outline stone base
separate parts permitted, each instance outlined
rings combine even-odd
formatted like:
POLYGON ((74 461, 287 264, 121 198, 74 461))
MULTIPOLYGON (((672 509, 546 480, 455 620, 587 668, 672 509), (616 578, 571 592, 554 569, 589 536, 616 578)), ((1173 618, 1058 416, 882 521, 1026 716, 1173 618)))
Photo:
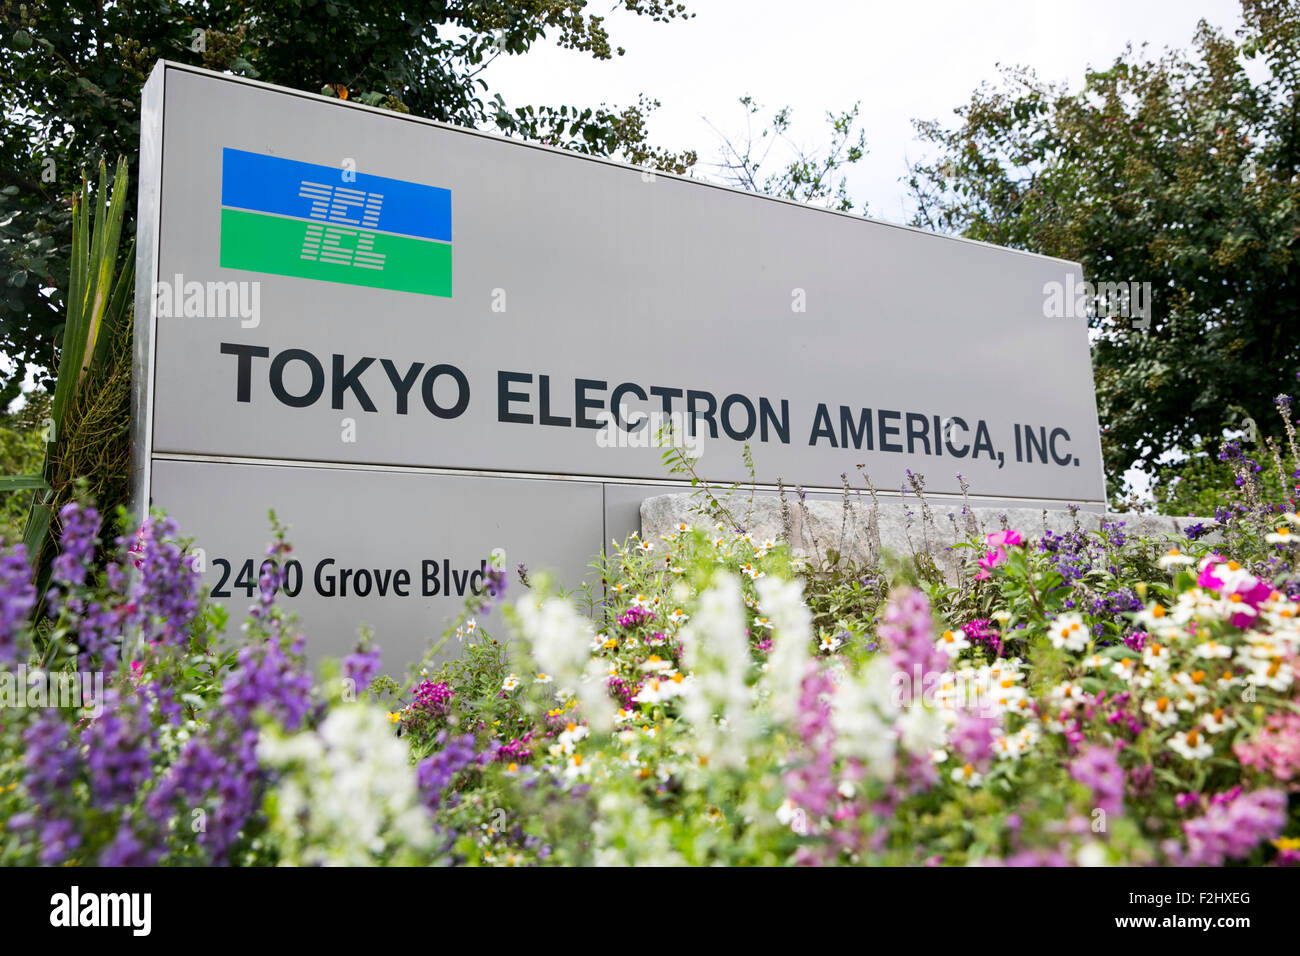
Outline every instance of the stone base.
MULTIPOLYGON (((1047 531, 1059 534, 1074 530, 1097 531, 1103 521, 1123 524, 1126 533, 1158 541, 1182 537, 1186 526, 1199 522, 1212 529, 1217 523, 1211 519, 1128 513, 1103 514, 1063 510, 974 508, 964 515, 960 507, 932 506, 930 516, 924 516, 919 499, 880 499, 875 506, 867 495, 850 497, 847 507, 843 501, 807 500, 801 505, 796 494, 787 494, 785 516, 779 495, 755 495, 751 506, 748 494, 736 493, 726 504, 739 525, 760 541, 789 539, 795 554, 820 564, 831 550, 861 566, 874 566, 884 552, 905 556, 928 552, 947 576, 954 579, 963 560, 972 565, 981 553, 970 549, 950 550, 951 546, 1007 527, 1018 531, 1027 538, 1037 538, 1047 531)), ((695 510, 702 498, 688 494, 673 494, 646 498, 641 505, 641 534, 645 540, 656 541, 683 522, 700 527, 706 519, 695 510)))

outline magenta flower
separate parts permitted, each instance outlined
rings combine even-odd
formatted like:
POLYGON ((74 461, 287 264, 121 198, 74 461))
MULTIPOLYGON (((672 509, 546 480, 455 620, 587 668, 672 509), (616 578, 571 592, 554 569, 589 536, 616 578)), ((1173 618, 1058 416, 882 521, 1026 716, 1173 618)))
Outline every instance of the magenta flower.
POLYGON ((1222 556, 1215 554, 1203 560, 1197 582, 1198 586, 1235 597, 1247 608, 1233 615, 1230 622, 1236 627, 1245 628, 1253 624, 1258 614, 1253 612, 1272 597, 1273 591, 1271 584, 1252 575, 1244 573, 1221 577, 1219 573, 1228 562, 1222 556), (1228 580, 1233 582, 1229 588, 1228 580))
POLYGON ((986 535, 986 540, 989 546, 994 548, 1001 549, 1008 547, 1020 546, 1023 540, 1019 532, 1012 530, 1005 530, 986 535))
POLYGON ((983 580, 990 577, 992 568, 1005 561, 1007 557, 1005 549, 998 546, 995 550, 990 551, 983 557, 978 562, 981 571, 976 574, 975 580, 983 580))

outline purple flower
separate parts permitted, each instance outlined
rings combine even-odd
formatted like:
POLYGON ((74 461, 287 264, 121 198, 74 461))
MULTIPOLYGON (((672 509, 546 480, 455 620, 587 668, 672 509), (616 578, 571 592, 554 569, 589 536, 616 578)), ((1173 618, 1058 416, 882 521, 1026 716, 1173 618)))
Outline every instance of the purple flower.
POLYGON ((60 535, 58 539, 59 553, 51 563, 51 581, 68 589, 83 588, 94 556, 100 517, 95 508, 72 502, 64 505, 59 514, 60 535))
POLYGON ((638 606, 633 606, 617 617, 617 623, 622 627, 626 629, 631 629, 649 620, 653 620, 655 617, 654 613, 638 606))
POLYGON ((355 651, 344 658, 342 662, 344 677, 353 681, 353 686, 359 690, 365 690, 381 669, 381 650, 376 646, 367 647, 359 645, 355 651))
POLYGON ((413 691, 413 707, 435 717, 445 716, 450 708, 454 693, 450 685, 445 682, 433 682, 425 680, 415 687, 413 691))
POLYGON ((972 619, 961 628, 969 640, 988 649, 994 658, 1000 657, 1002 653, 1002 641, 1000 635, 989 619, 972 619))
MULTIPOLYGON (((188 642, 190 623, 197 613, 202 576, 194 569, 192 561, 176 541, 177 527, 170 518, 151 517, 142 526, 136 537, 139 548, 133 559, 140 572, 129 586, 126 619, 139 626, 148 641, 159 641, 168 645, 181 645, 188 642)), ((125 539, 119 539, 119 546, 126 544, 125 539)))
POLYGON ((255 727, 253 716, 258 710, 269 714, 288 730, 297 730, 311 707, 312 682, 302 663, 302 640, 300 636, 294 642, 291 652, 286 652, 278 640, 267 640, 242 648, 238 654, 236 667, 228 677, 223 687, 222 705, 231 715, 236 725, 243 727, 255 727))
POLYGON ((951 747, 960 758, 959 763, 971 765, 982 772, 987 766, 992 757, 994 740, 1000 725, 999 719, 979 716, 967 713, 960 713, 949 740, 951 747))
POLYGON ((0 665, 14 661, 19 653, 18 636, 27 624, 28 618, 35 604, 36 596, 24 547, 19 543, 0 557, 0 665))
POLYGON ((826 815, 837 795, 834 767, 834 731, 831 723, 830 700, 835 688, 831 677, 810 662, 808 672, 803 680, 796 723, 801 749, 791 758, 792 769, 787 772, 784 779, 788 798, 794 806, 805 813, 804 836, 810 832, 814 821, 826 815))
POLYGON ((1111 747, 1093 743, 1085 748, 1069 765, 1070 776, 1090 789, 1095 806, 1109 815, 1119 815, 1123 813, 1123 801, 1125 790, 1125 775, 1118 761, 1116 751, 1111 747))
POLYGON ((419 763, 417 767, 417 782, 427 807, 432 811, 439 809, 447 795, 447 791, 463 770, 476 762, 475 737, 470 734, 450 736, 443 730, 437 738, 440 749, 419 763))
POLYGON ((157 849, 149 846, 136 837, 128 821, 124 819, 113 841, 105 848, 100 857, 99 864, 105 867, 146 867, 156 865, 161 852, 157 849))
POLYGON ((118 688, 109 688, 104 695, 104 712, 82 732, 82 740, 87 752, 86 762, 89 770, 92 802, 102 808, 126 805, 132 801, 145 781, 151 777, 156 735, 137 702, 125 702, 118 688))
POLYGON ((57 709, 48 708, 37 711, 35 719, 23 733, 25 775, 23 784, 37 806, 49 807, 67 793, 78 776, 81 759, 68 724, 57 709))
POLYGON ((910 676, 916 671, 922 673, 943 673, 949 664, 948 655, 936 647, 933 635, 933 628, 928 599, 917 589, 904 589, 894 594, 884 612, 884 622, 878 627, 878 636, 891 651, 891 657, 897 668, 910 676))
POLYGON ((82 840, 74 825, 68 820, 60 818, 52 818, 43 822, 40 829, 39 842, 40 849, 39 858, 43 866, 54 866, 68 859, 81 844, 82 840))
POLYGON ((1184 822, 1183 826, 1188 848, 1173 855, 1178 864, 1193 866, 1221 866, 1229 860, 1238 860, 1249 856, 1262 842, 1278 837, 1287 823, 1287 796, 1280 790, 1264 789, 1243 794, 1239 793, 1224 801, 1214 800, 1204 815, 1184 822))

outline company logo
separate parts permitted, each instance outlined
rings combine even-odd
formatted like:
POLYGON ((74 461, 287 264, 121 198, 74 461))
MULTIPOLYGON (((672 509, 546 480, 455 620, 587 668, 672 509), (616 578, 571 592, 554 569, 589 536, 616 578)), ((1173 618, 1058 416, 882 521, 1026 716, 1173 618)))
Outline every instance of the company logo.
POLYGON ((221 267, 445 297, 451 297, 451 192, 446 189, 356 172, 344 167, 323 166, 229 148, 222 149, 221 267))

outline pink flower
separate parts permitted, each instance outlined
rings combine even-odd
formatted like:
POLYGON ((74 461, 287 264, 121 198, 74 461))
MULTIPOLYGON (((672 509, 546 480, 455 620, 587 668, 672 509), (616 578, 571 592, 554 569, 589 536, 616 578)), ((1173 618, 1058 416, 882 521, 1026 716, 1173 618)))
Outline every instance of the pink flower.
POLYGON ((128 554, 131 555, 132 562, 137 569, 142 569, 144 561, 143 557, 146 549, 146 525, 142 525, 137 531, 130 546, 128 548, 128 554))
POLYGON ((1258 614, 1252 613, 1273 596, 1273 590, 1271 584, 1252 575, 1241 572, 1239 568, 1228 563, 1221 555, 1213 554, 1202 561, 1197 583, 1201 587, 1229 595, 1251 610, 1243 610, 1231 616, 1231 623, 1238 628, 1248 628, 1255 620, 1258 614), (1227 573, 1221 577, 1218 573, 1226 566, 1227 573))
POLYGON ((989 578, 991 569, 1006 560, 1007 556, 1005 549, 1000 546, 989 552, 977 562, 982 570, 975 576, 975 580, 981 580, 989 578))
POLYGON ((1225 559, 1221 555, 1211 554, 1201 561, 1200 572, 1197 581, 1197 585, 1202 588, 1218 591, 1224 586, 1224 581, 1213 573, 1219 564, 1224 563, 1225 559))
POLYGON ((1234 744, 1234 751, 1243 765, 1270 775, 1293 791, 1300 790, 1300 714, 1289 712, 1271 715, 1266 724, 1250 740, 1234 744))
POLYGON ((1006 530, 986 535, 986 539, 989 546, 1000 550, 1006 547, 1018 546, 1022 544, 1022 538, 1018 531, 1012 530, 1006 530))

